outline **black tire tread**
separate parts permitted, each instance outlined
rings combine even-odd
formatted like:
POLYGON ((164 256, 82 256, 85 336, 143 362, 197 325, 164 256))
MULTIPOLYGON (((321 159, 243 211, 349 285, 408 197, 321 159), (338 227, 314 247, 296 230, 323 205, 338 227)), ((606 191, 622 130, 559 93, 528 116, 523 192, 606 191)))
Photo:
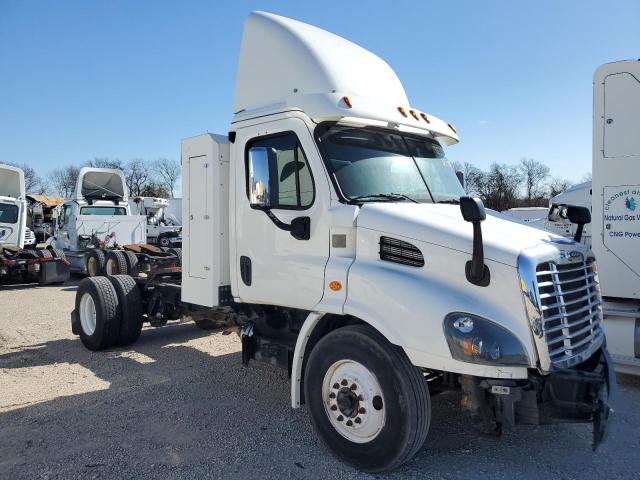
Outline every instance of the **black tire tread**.
POLYGON ((87 275, 89 275, 88 269, 87 267, 89 258, 93 255, 96 259, 98 264, 98 271, 96 272, 97 276, 101 276, 104 270, 106 259, 104 251, 98 248, 94 248, 87 253, 85 263, 85 267, 87 271, 87 275))
MULTIPOLYGON (((118 271, 117 275, 126 275, 128 272, 128 264, 124 252, 119 250, 111 250, 107 255, 105 259, 105 266, 108 259, 113 259, 117 265, 118 271)), ((107 275, 106 268, 105 269, 105 275, 107 275)))
POLYGON ((143 323, 142 300, 140 292, 134 279, 128 275, 115 275, 107 277, 116 292, 118 300, 118 312, 120 319, 120 326, 118 338, 116 344, 120 346, 125 346, 135 342, 140 336, 143 323))
POLYGON ((122 252, 125 256, 125 259, 127 263, 127 273, 133 277, 138 276, 139 272, 139 265, 138 258, 135 253, 131 251, 126 250, 122 252))
POLYGON ((172 253, 177 256, 178 260, 178 266, 182 267, 182 249, 180 248, 171 248, 170 247, 169 252, 172 253))
POLYGON ((104 318, 102 322, 97 322, 96 329, 102 326, 102 334, 100 339, 96 342, 86 338, 81 327, 81 339, 84 345, 91 350, 102 350, 114 346, 118 338, 120 323, 118 313, 118 301, 116 292, 111 283, 106 277, 99 276, 95 277, 87 277, 81 281, 78 287, 76 298, 76 310, 79 316, 79 306, 81 297, 88 291, 94 290, 98 297, 98 303, 95 299, 97 312, 104 313, 104 318))
POLYGON ((50 246, 48 250, 51 252, 52 257, 56 259, 66 259, 66 256, 63 250, 54 248, 50 246))

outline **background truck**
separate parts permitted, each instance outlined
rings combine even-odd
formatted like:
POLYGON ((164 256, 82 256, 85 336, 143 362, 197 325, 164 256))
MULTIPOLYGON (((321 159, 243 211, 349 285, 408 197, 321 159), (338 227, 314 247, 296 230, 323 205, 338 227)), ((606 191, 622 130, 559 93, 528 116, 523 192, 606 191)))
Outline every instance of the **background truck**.
MULTIPOLYGON (((576 228, 567 218, 567 207, 570 205, 582 206, 591 210, 592 206, 592 184, 590 181, 575 185, 563 192, 550 199, 548 211, 546 215, 545 221, 542 227, 559 235, 570 237, 574 237, 576 228)), ((581 242, 591 248, 592 236, 591 230, 592 228, 591 224, 585 225, 581 242)), ((593 219, 594 223, 599 219, 593 219)))
POLYGON ((42 284, 61 283, 69 279, 69 264, 62 251, 54 249, 38 248, 35 244, 35 237, 32 231, 27 229, 26 222, 27 213, 23 170, 16 167, 0 164, 0 280, 18 280, 27 282, 35 280, 42 284))
POLYGON ((182 245, 182 228, 177 218, 173 215, 166 212, 169 205, 169 201, 163 198, 149 197, 136 197, 132 200, 139 215, 145 215, 147 219, 147 225, 146 229, 147 239, 149 243, 165 247, 175 247, 180 248, 182 245))
POLYGON ((605 323, 609 347, 618 370, 640 375, 640 134, 640 61, 633 60, 610 63, 600 66, 594 76, 593 175, 591 190, 593 206, 592 247, 597 257, 604 305, 605 323))
MULTIPOLYGON (((306 403, 316 432, 333 454, 363 470, 380 471, 398 466, 422 448, 431 422, 430 394, 452 389, 462 390, 462 406, 478 428, 497 435, 504 425, 567 422, 593 423, 594 447, 605 437, 609 416, 609 391, 615 381, 605 345, 600 295, 594 258, 586 246, 544 231, 485 214, 481 201, 466 196, 443 150, 459 140, 454 126, 410 105, 400 80, 383 60, 351 42, 313 26, 260 11, 249 16, 245 26, 237 76, 234 116, 227 136, 205 134, 182 141, 183 259, 181 268, 147 276, 119 275, 84 279, 79 286, 70 325, 88 349, 97 350, 130 343, 139 336, 142 322, 202 314, 239 326, 243 362, 263 361, 288 369, 291 380, 291 403, 295 409, 306 403)), ((589 220, 588 209, 569 208, 570 218, 583 224, 589 220)))

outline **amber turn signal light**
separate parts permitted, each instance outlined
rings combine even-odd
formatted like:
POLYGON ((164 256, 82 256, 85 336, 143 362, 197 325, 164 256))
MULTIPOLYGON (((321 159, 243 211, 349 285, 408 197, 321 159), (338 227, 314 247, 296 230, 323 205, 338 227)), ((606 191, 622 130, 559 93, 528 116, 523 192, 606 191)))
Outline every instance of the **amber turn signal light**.
POLYGON ((331 290, 336 292, 341 290, 342 288, 342 286, 340 282, 338 281, 332 281, 329 283, 329 287, 331 290))
POLYGON ((342 99, 345 104, 348 108, 352 108, 352 103, 349 97, 347 96, 343 96, 342 99))

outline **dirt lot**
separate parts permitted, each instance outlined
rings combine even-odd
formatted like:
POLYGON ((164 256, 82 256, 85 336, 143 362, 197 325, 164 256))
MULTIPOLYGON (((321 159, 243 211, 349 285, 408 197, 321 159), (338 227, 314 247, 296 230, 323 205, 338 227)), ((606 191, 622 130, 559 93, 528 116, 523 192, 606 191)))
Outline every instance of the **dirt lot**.
MULTIPOLYGON (((200 331, 191 323, 175 324, 161 329, 145 328, 141 340, 130 348, 90 353, 70 331, 69 318, 76 288, 73 283, 60 287, 0 287, 0 478, 293 478, 372 478, 343 465, 326 452, 315 437, 305 409, 293 410, 289 407, 289 383, 286 372, 265 365, 241 366, 237 337, 200 331)), ((482 438, 470 428, 457 407, 455 394, 434 397, 432 426, 425 448, 401 470, 374 478, 486 478, 625 479, 638 478, 640 460, 640 378, 620 377, 615 421, 609 441, 595 454, 591 452, 589 426, 520 427, 506 432, 501 439, 482 438)))

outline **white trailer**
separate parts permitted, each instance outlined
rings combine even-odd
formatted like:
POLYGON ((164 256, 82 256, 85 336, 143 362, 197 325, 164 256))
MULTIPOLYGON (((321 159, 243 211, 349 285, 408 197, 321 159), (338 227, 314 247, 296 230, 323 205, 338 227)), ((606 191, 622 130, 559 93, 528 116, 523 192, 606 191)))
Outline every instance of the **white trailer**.
MULTIPOLYGON (((306 404, 318 435, 335 455, 363 470, 378 471, 396 467, 413 456, 424 444, 430 421, 430 393, 461 388, 462 407, 480 429, 498 434, 504 425, 567 422, 593 423, 594 447, 603 440, 609 420, 608 392, 615 381, 605 345, 595 259, 583 244, 486 213, 481 202, 465 195, 443 149, 460 141, 453 125, 410 105, 400 80, 383 60, 349 41, 308 24, 258 11, 246 21, 239 62, 233 119, 228 135, 205 134, 182 141, 182 173, 184 258, 182 268, 145 277, 120 275, 85 279, 79 286, 71 319, 72 329, 89 349, 98 350, 135 341, 144 321, 158 322, 183 315, 214 316, 240 323, 243 361, 265 361, 289 369, 293 408, 306 404)), ((573 219, 585 223, 589 211, 571 208, 573 219)))
POLYGON ((21 281, 27 281, 36 280, 41 284, 62 283, 69 278, 69 264, 64 255, 60 250, 50 248, 46 249, 36 247, 36 240, 32 231, 26 226, 27 208, 25 192, 24 173, 20 168, 12 166, 0 164, 0 279, 13 281, 17 279, 21 281))
POLYGON ((593 174, 592 186, 593 210, 593 250, 597 257, 602 291, 605 301, 604 308, 608 345, 618 370, 640 375, 640 134, 640 61, 633 60, 605 64, 596 71, 594 77, 593 174))

